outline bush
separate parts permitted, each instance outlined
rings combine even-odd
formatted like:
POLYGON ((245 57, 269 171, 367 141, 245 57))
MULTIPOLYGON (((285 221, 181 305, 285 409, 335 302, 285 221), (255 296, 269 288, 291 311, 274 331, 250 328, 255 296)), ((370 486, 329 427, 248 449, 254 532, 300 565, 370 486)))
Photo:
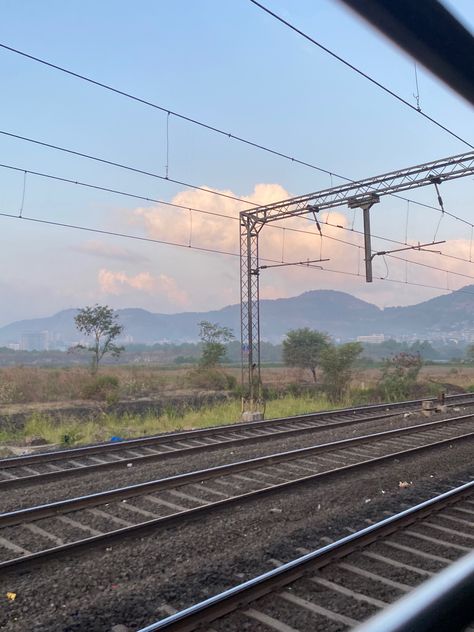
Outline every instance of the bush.
POLYGON ((396 401, 406 399, 415 395, 417 387, 417 378, 423 363, 420 354, 412 354, 403 352, 385 360, 382 369, 382 377, 379 383, 379 387, 385 399, 389 401, 396 401))
POLYGON ((118 395, 119 381, 116 376, 106 375, 101 375, 90 379, 83 387, 82 392, 82 397, 86 399, 97 400, 106 400, 110 403, 117 401, 118 395))
POLYGON ((323 378, 322 383, 323 389, 331 403, 341 402, 345 397, 351 382, 353 365, 362 351, 362 345, 356 342, 342 344, 338 346, 329 345, 321 352, 321 366, 323 373, 323 378))
POLYGON ((369 387, 367 388, 356 388, 350 389, 349 395, 349 399, 352 406, 365 405, 374 403, 381 400, 379 390, 375 387, 369 387))
POLYGON ((202 367, 189 371, 186 376, 189 387, 212 390, 235 390, 237 385, 236 378, 217 369, 202 367))

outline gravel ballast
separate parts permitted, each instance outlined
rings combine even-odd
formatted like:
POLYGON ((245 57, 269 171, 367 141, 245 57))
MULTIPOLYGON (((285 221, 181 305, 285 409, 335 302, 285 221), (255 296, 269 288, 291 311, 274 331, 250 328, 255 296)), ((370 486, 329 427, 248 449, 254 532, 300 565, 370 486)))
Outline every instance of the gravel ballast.
POLYGON ((0 493, 0 512, 13 511, 31 506, 89 494, 115 488, 157 479, 215 466, 339 440, 415 425, 470 413, 473 409, 469 407, 456 412, 451 411, 445 414, 435 414, 428 419, 421 415, 411 414, 407 417, 400 415, 377 421, 361 422, 352 426, 303 433, 284 438, 270 437, 238 446, 218 447, 214 450, 201 453, 185 454, 168 457, 160 461, 145 462, 128 468, 125 461, 120 467, 100 472, 86 474, 78 472, 77 476, 19 488, 14 491, 6 490, 0 493))
POLYGON ((170 608, 185 607, 271 568, 273 558, 284 562, 298 556, 297 547, 313 549, 323 544, 322 537, 337 538, 348 534, 348 529, 359 529, 367 525, 366 519, 379 520, 385 517, 384 511, 394 513, 471 479, 474 439, 388 463, 365 472, 341 475, 336 480, 302 486, 286 493, 279 493, 207 516, 171 529, 162 529, 142 538, 132 539, 85 554, 49 562, 31 571, 5 573, 0 580, 0 626, 7 632, 18 632, 26 629, 42 632, 110 631, 117 625, 125 625, 130 632, 166 615, 170 608), (407 489, 399 489, 399 481, 413 481, 407 489), (8 591, 16 593, 15 601, 8 601, 5 596, 8 591))

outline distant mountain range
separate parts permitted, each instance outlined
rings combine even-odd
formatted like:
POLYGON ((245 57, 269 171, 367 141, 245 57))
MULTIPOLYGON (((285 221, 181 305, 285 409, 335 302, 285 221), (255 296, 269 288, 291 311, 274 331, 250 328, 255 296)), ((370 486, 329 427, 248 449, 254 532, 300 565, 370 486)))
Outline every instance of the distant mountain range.
MULTIPOLYGON (((288 330, 303 327, 307 327, 327 332, 336 338, 344 341, 375 334, 383 334, 387 337, 403 338, 408 337, 433 340, 448 337, 468 340, 474 332, 474 285, 415 305, 382 309, 344 292, 328 290, 316 290, 307 292, 295 297, 261 301, 261 325, 262 339, 274 342, 279 342, 288 330)), ((173 314, 158 314, 137 308, 118 309, 119 321, 123 324, 129 341, 141 343, 198 341, 198 321, 205 320, 218 323, 232 328, 238 337, 240 329, 240 305, 231 305, 218 310, 206 312, 189 312, 173 314)), ((67 309, 49 317, 14 322, 0 329, 0 345, 20 343, 24 336, 47 331, 50 348, 77 341, 80 337, 74 326, 74 319, 77 309, 67 309)))

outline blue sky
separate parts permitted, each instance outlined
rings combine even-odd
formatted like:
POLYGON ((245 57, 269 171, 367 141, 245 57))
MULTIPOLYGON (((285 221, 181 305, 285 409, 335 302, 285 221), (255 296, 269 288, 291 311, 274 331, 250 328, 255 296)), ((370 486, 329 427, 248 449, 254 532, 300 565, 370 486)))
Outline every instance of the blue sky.
MULTIPOLYGON (((112 85, 168 108, 351 178, 360 178, 466 151, 467 147, 386 95, 260 11, 247 0, 192 0, 122 2, 1 0, 0 42, 112 85)), ((64 308, 100 302, 118 307, 137 306, 160 312, 214 309, 239 300, 238 258, 91 234, 0 217, 0 325, 18 319, 46 315, 64 308)), ((1 129, 165 175, 167 115, 0 49, 2 87, 0 110, 1 129)), ((238 252, 238 223, 160 206, 29 176, 26 181, 23 215, 238 252)), ((330 177, 169 117, 169 177, 247 198, 256 203, 330 187, 330 177)), ((270 8, 414 103, 414 62, 335 0, 266 0, 270 8)), ((0 162, 151 197, 235 216, 245 206, 166 182, 45 149, 0 135, 0 162)), ((262 294, 269 297, 288 296, 310 289, 331 288, 344 290, 383 306, 418 302, 442 291, 379 281, 370 286, 355 277, 291 268, 262 274, 262 294)), ((472 142, 472 112, 468 104, 418 67, 421 108, 472 142)), ((437 266, 467 275, 463 277, 390 262, 388 279, 405 279, 451 289, 471 283, 474 265, 437 262, 437 266)), ((373 212, 374 233, 404 240, 407 208, 397 200, 384 200, 373 212)), ((284 243, 280 230, 262 238, 262 248, 270 257, 286 247, 287 260, 319 256, 319 238, 284 243)), ((19 214, 23 192, 23 174, 0 168, 0 212, 19 214)), ((472 222, 472 177, 443 186, 445 207, 472 222)), ((407 232, 410 240, 432 240, 438 219, 437 213, 411 205, 407 232)), ((471 234, 464 225, 443 219, 439 232, 448 252, 469 251, 471 234)), ((332 270, 353 271, 360 265, 352 251, 323 240, 323 253, 330 256, 332 270)), ((474 5, 468 0, 449 3, 472 29, 474 5)), ((434 190, 412 191, 411 198, 435 204, 434 190)), ((337 223, 352 226, 352 212, 342 209, 337 223)), ((386 274, 385 263, 377 261, 378 277, 386 274)))

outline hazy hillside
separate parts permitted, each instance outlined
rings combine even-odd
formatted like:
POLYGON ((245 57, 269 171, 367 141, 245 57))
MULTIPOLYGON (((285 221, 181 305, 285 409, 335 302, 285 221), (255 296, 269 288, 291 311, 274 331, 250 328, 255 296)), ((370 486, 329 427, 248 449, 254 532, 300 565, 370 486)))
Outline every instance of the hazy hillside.
MULTIPOLYGON (((474 331, 474 285, 458 291, 407 307, 391 307, 384 310, 343 292, 327 290, 314 290, 292 298, 261 301, 261 324, 262 338, 275 342, 279 341, 289 329, 308 327, 328 332, 333 336, 344 340, 353 339, 358 336, 382 333, 388 336, 415 335, 420 338, 439 337, 440 333, 459 336, 461 332, 474 331)), ((237 304, 218 310, 203 312, 189 312, 173 314, 156 314, 136 307, 118 310, 120 322, 124 324, 126 335, 131 337, 133 341, 151 344, 162 341, 178 342, 198 340, 198 321, 207 320, 231 327, 238 336, 240 327, 240 309, 237 304)), ((79 336, 74 326, 75 309, 68 309, 46 318, 19 321, 0 328, 0 344, 19 343, 23 334, 48 330, 50 338, 68 343, 78 340, 79 336)))

